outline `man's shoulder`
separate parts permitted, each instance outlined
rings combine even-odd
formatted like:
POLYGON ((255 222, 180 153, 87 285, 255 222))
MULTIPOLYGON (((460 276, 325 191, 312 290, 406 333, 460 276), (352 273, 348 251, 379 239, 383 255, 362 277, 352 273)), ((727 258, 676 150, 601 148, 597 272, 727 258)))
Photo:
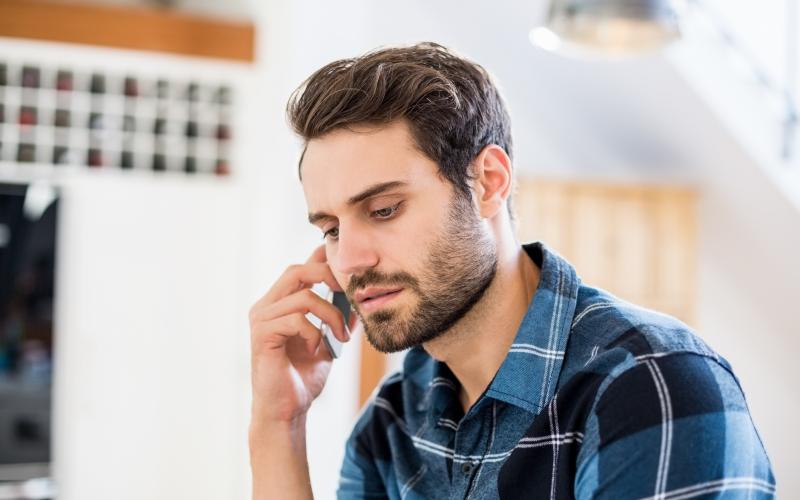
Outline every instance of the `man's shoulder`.
POLYGON ((588 286, 582 284, 579 288, 575 313, 571 324, 570 347, 580 351, 584 350, 595 351, 595 355, 613 350, 622 350, 634 357, 641 356, 659 356, 675 353, 691 353, 712 358, 725 364, 724 360, 687 324, 675 317, 621 299, 604 290, 588 286))
POLYGON ((685 363, 693 357, 705 359, 705 363, 717 366, 730 373, 734 386, 738 382, 729 363, 713 349, 689 326, 675 317, 628 302, 601 289, 588 286, 582 284, 578 291, 577 303, 570 330, 570 335, 559 380, 559 388, 569 383, 573 377, 592 373, 592 380, 604 380, 606 384, 628 372, 644 366, 649 359, 660 359, 665 362, 675 359, 685 363))

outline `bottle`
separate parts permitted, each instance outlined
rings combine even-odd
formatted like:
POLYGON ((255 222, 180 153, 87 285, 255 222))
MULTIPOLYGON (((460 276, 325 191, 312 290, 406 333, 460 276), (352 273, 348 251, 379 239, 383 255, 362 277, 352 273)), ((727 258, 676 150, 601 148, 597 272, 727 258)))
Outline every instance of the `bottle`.
POLYGON ((19 119, 19 124, 24 127, 32 126, 36 125, 37 121, 37 112, 36 108, 29 106, 23 106, 20 108, 19 119))
POLYGON ((156 94, 158 99, 164 99, 168 98, 169 90, 169 83, 165 80, 161 79, 156 82, 156 94))
POLYGON ((20 143, 18 147, 17 157, 17 161, 23 163, 30 163, 35 161, 36 149, 35 145, 26 143, 20 143))
POLYGON ((90 93, 95 94, 101 94, 105 93, 105 79, 103 75, 96 73, 91 76, 90 85, 90 93))
POLYGON ((55 127, 68 128, 70 127, 70 111, 63 109, 58 109, 55 111, 54 122, 55 127))
POLYGON ((228 125, 224 123, 220 123, 217 127, 216 135, 217 139, 221 141, 225 141, 229 140, 231 136, 230 129, 228 125))
POLYGON ((199 99, 199 86, 196 82, 192 82, 187 86, 186 97, 188 101, 194 102, 199 99))
POLYGON ((138 97, 139 93, 138 84, 137 80, 133 77, 129 76, 124 79, 124 95, 127 97, 138 97))
POLYGON ((197 172, 197 163, 196 158, 190 156, 185 157, 184 172, 192 174, 197 172))
POLYGON ((56 165, 66 164, 69 160, 69 151, 67 147, 58 145, 54 146, 52 163, 56 165))
POLYGON ((91 112, 89 120, 89 129, 94 130, 101 130, 104 128, 103 117, 101 113, 95 112, 91 112))
POLYGON ((98 168, 104 165, 102 151, 96 148, 89 148, 87 158, 87 163, 89 167, 98 168))
POLYGON ((153 133, 156 135, 164 135, 166 132, 166 128, 167 124, 165 118, 159 116, 155 119, 154 124, 153 133))
POLYGON ((215 170, 215 175, 226 176, 230 174, 230 169, 227 160, 221 158, 216 161, 215 170))
POLYGON ((186 137, 190 138, 194 138, 198 137, 199 133, 199 128, 197 122, 193 120, 186 121, 185 133, 186 137))
POLYGON ((134 169, 134 156, 132 151, 125 150, 121 154, 120 163, 121 169, 134 169))
POLYGON ((66 70, 60 70, 57 72, 56 83, 56 90, 61 91, 68 92, 73 90, 73 77, 71 72, 66 70))
POLYGON ((22 77, 21 86, 27 88, 38 88, 40 85, 40 72, 38 68, 31 66, 24 66, 22 72, 22 77))
POLYGON ((152 167, 153 171, 161 172, 166 171, 166 158, 164 154, 160 153, 155 153, 153 156, 153 163, 152 167))
POLYGON ((216 93, 216 99, 216 103, 225 105, 230 104, 231 100, 231 91, 230 87, 224 85, 219 87, 216 93))

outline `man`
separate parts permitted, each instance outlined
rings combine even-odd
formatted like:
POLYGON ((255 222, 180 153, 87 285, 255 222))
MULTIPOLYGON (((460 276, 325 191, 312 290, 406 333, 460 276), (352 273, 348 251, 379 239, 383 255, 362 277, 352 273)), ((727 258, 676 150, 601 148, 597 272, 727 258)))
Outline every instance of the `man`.
POLYGON ((320 331, 304 317, 310 312, 332 327, 339 340, 348 340, 343 318, 337 309, 309 290, 318 281, 346 292, 355 312, 350 328, 361 328, 374 347, 388 353, 409 348, 402 371, 385 379, 363 411, 347 443, 339 490, 339 498, 610 498, 765 498, 774 496, 776 482, 732 368, 678 320, 628 304, 599 289, 582 284, 571 265, 542 243, 519 245, 513 232, 511 139, 508 114, 498 91, 484 69, 436 44, 428 43, 380 50, 357 58, 334 62, 315 72, 293 96, 288 107, 290 122, 306 142, 299 169, 311 221, 326 240, 303 265, 291 266, 251 309, 253 407, 250 437, 254 498, 312 498, 305 451, 305 415, 327 378, 332 359, 320 341, 320 331))

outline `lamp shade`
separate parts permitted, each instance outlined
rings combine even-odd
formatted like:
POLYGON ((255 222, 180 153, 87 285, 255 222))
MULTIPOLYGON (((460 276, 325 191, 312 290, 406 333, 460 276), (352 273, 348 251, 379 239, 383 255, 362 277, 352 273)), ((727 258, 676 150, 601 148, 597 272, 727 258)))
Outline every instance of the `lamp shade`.
POLYGON ((548 50, 561 49, 577 49, 602 55, 621 56, 646 52, 661 48, 680 36, 677 10, 674 0, 551 0, 545 25, 531 31, 531 42, 548 50))

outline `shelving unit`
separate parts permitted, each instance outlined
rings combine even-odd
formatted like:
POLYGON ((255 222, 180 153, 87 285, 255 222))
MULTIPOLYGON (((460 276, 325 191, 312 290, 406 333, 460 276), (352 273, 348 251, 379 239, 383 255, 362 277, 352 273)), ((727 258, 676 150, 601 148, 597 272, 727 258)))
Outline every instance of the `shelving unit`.
POLYGON ((0 3, 0 171, 25 179, 31 171, 41 175, 56 175, 55 169, 29 168, 30 164, 52 164, 60 167, 75 166, 227 175, 235 171, 237 94, 254 56, 255 27, 250 23, 206 18, 166 9, 94 5, 35 0, 6 0, 0 3), (7 163, 26 164, 16 172, 7 163))
POLYGON ((133 170, 177 171, 226 175, 230 172, 232 90, 230 84, 184 79, 176 81, 128 72, 124 74, 91 72, 62 65, 56 67, 10 64, 0 60, 0 161, 23 163, 49 163, 55 166, 80 165, 96 168, 117 168, 133 170))

